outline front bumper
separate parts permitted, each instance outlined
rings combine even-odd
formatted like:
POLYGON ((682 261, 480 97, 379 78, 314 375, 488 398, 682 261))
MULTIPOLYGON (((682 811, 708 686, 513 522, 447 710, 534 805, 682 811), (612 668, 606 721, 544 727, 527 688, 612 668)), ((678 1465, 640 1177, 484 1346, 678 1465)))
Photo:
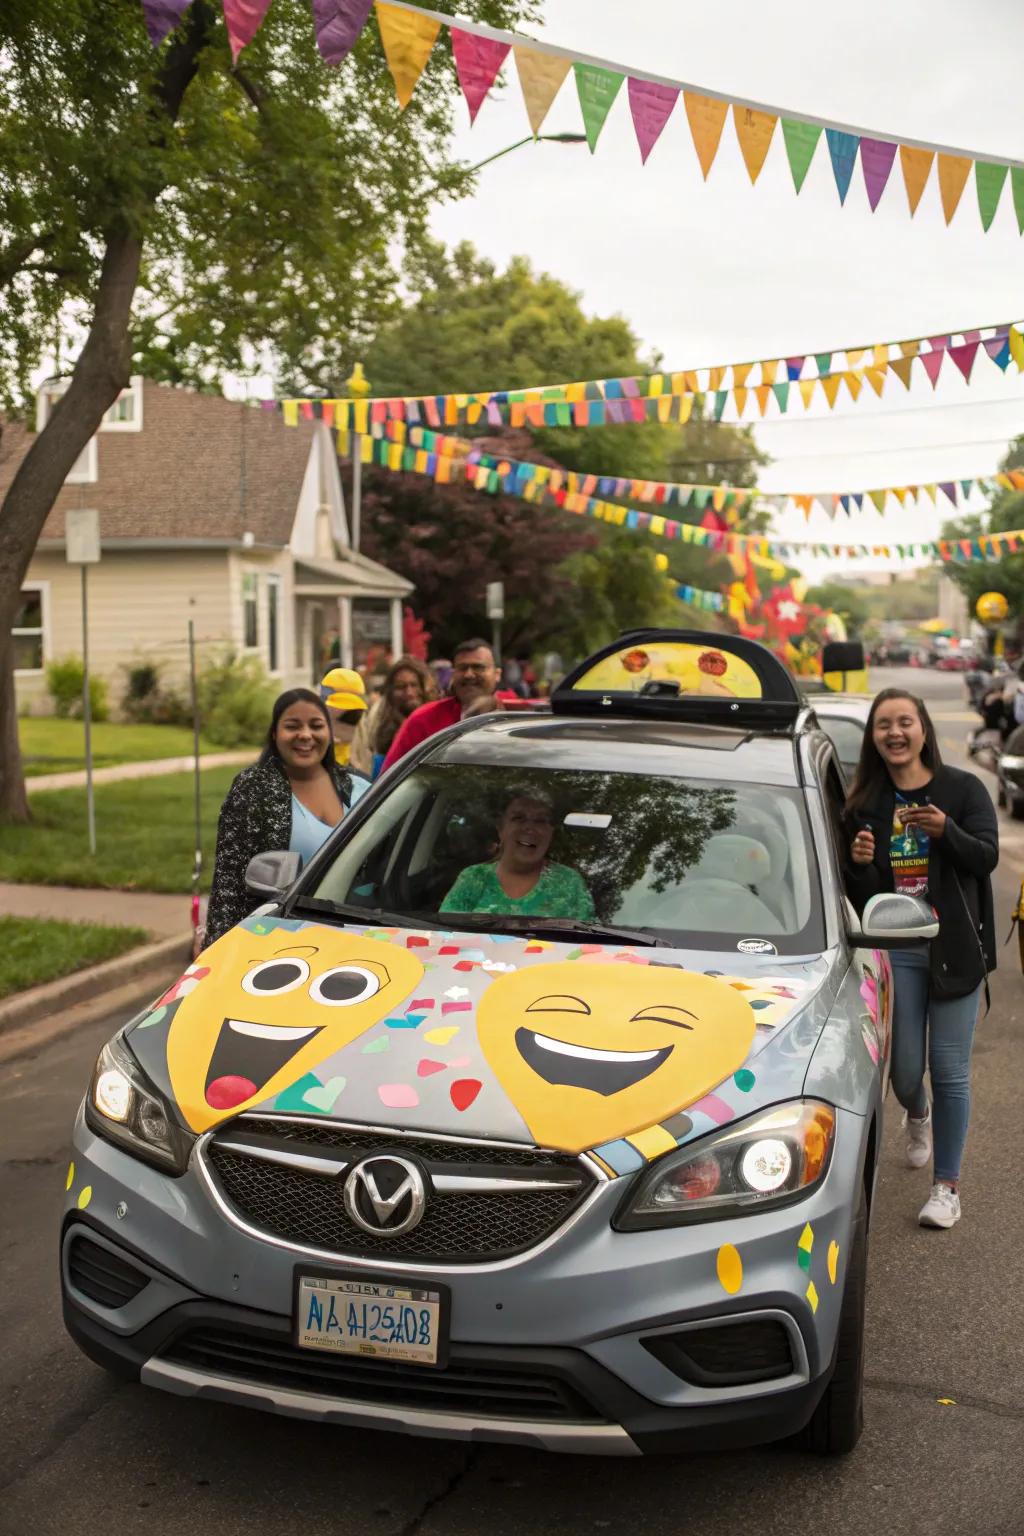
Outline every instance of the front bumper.
MULTIPOLYGON (((326 1262, 242 1230, 226 1219, 195 1169, 173 1180, 95 1137, 79 1115, 62 1238, 61 1276, 66 1327, 86 1354, 105 1367, 166 1390, 318 1420, 450 1438, 523 1444, 559 1450, 620 1454, 732 1447, 782 1438, 799 1430, 813 1412, 830 1378, 851 1227, 863 1172, 864 1121, 841 1110, 830 1173, 811 1197, 775 1212, 654 1232, 617 1233, 609 1225, 627 1181, 612 1181, 548 1246, 502 1263, 428 1271, 452 1291, 450 1362, 440 1372, 301 1351, 292 1344, 291 1309, 295 1269, 326 1262), (675 1346, 690 1337, 725 1337, 739 1323, 785 1344, 788 1364, 770 1379, 743 1379, 744 1372, 709 1374, 678 1363, 675 1346), (68 1263, 74 1240, 84 1237, 139 1276, 137 1294, 99 1304, 68 1263), (726 1246, 739 1255, 739 1267, 719 1262, 726 1246)), ((333 1258, 339 1272, 411 1273, 411 1266, 333 1258)))

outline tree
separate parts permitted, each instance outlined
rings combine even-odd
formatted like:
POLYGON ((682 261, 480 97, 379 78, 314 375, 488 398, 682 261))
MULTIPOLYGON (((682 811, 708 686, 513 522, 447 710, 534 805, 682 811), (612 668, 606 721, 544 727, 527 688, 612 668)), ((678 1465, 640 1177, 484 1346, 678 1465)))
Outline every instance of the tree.
MULTIPOLYGON (((1010 615, 1019 625, 1024 617, 1024 552, 1005 556, 998 560, 963 564, 950 562, 943 565, 942 570, 967 596, 972 615, 978 598, 987 591, 1002 592, 1008 599, 1010 615)), ((969 514, 946 523, 942 530, 942 539, 975 539, 986 533, 1024 529, 1024 492, 1001 490, 994 496, 987 514, 969 514)), ((1024 468, 1024 434, 1014 439, 1000 465, 1000 471, 1024 468)))
POLYGON ((870 606, 863 593, 855 587, 839 581, 830 581, 808 589, 805 595, 805 602, 836 613, 844 622, 853 637, 858 636, 871 615, 870 606))
MULTIPOLYGON (((329 71, 317 53, 308 3, 276 0, 255 40, 233 66, 219 4, 193 0, 180 26, 157 51, 147 41, 139 0, 5 0, 0 17, 0 405, 8 412, 28 409, 33 378, 61 330, 72 335, 74 360, 68 388, 23 461, 0 508, 0 821, 28 819, 17 745, 10 632, 22 581, 43 524, 66 475, 135 368, 163 381, 213 385, 224 372, 273 367, 289 385, 333 394, 394 293, 388 250, 420 241, 431 201, 465 192, 472 180, 446 153, 455 80, 447 49, 436 48, 409 107, 400 115, 372 22, 341 69, 329 71)), ((471 0, 459 10, 502 27, 530 14, 533 0, 471 0)))

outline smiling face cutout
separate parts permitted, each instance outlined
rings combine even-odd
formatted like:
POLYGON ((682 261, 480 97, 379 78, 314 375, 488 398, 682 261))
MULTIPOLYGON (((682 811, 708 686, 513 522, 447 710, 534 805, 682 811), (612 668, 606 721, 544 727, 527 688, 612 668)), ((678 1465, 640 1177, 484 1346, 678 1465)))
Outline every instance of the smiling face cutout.
POLYGON ((580 961, 528 966, 492 982, 477 1009, 478 1034, 484 1054, 538 1144, 576 1153, 651 1126, 697 1101, 741 1066, 755 1037, 755 1013, 739 993, 714 978, 670 967, 596 964, 580 961))
POLYGON ((312 926, 295 933, 279 928, 261 936, 241 927, 231 931, 203 956, 211 971, 180 1003, 168 1032, 167 1055, 170 1082, 182 1115, 194 1131, 201 1132, 274 1096, 387 1015, 411 993, 424 975, 421 962, 405 948, 312 926))

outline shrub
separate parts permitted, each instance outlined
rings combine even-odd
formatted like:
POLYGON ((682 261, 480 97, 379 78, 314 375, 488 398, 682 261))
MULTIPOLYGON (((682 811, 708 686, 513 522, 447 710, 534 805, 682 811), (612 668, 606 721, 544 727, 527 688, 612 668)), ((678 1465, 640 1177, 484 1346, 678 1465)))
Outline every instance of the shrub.
MULTIPOLYGON (((71 656, 49 662, 46 668, 47 687, 54 704, 55 713, 61 718, 80 718, 82 714, 82 702, 84 670, 81 658, 71 656)), ((89 691, 91 718, 95 721, 105 721, 110 717, 106 682, 94 674, 90 678, 89 691)))
POLYGON ((261 662, 256 657, 242 656, 229 652, 204 664, 197 677, 197 703, 203 735, 210 741, 226 748, 257 745, 266 733, 276 692, 261 662))
POLYGON ((121 702, 121 710, 125 718, 133 723, 160 724, 187 726, 192 725, 191 710, 186 700, 176 691, 164 687, 161 682, 162 668, 159 662, 144 660, 122 667, 127 681, 121 702))

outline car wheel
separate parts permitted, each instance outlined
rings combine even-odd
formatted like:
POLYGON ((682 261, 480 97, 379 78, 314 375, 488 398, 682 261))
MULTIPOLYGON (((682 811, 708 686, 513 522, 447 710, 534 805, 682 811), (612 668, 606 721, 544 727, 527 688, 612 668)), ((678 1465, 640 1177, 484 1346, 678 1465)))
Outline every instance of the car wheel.
POLYGON ((832 1377, 813 1415, 797 1439, 801 1447, 819 1455, 842 1455, 854 1450, 863 1429, 863 1394, 865 1305, 868 1241, 868 1217, 866 1196, 862 1187, 860 1201, 851 1234, 850 1256, 844 1290, 832 1377))

